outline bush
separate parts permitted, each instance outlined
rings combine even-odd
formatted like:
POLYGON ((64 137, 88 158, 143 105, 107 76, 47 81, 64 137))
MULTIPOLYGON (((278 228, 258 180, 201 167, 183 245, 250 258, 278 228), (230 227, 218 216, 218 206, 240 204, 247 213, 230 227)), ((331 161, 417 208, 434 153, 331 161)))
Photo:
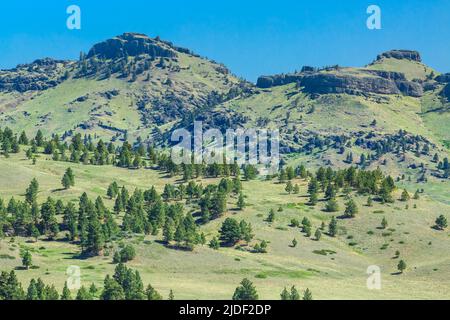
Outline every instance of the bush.
POLYGON ((134 247, 130 245, 125 245, 120 251, 116 251, 113 258, 113 263, 117 264, 120 263, 125 263, 129 261, 131 261, 135 258, 136 254, 134 247))

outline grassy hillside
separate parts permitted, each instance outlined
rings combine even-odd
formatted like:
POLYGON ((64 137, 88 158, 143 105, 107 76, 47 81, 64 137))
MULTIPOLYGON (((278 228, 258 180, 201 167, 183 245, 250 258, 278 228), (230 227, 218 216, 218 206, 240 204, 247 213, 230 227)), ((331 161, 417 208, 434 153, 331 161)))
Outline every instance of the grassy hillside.
MULTIPOLYGON (((229 211, 221 218, 201 227, 208 240, 216 235, 221 222, 227 217, 231 216, 251 222, 255 235, 255 240, 265 240, 269 242, 268 254, 256 254, 229 248, 222 248, 217 251, 199 245, 193 252, 184 252, 166 248, 158 242, 162 236, 135 236, 121 241, 134 244, 138 252, 137 258, 128 265, 139 270, 145 283, 150 283, 166 296, 172 288, 177 299, 229 299, 234 289, 243 277, 248 277, 255 283, 262 298, 276 299, 284 286, 294 285, 303 290, 307 287, 311 289, 316 299, 413 299, 447 299, 450 283, 446 277, 449 271, 449 258, 441 253, 449 250, 449 233, 437 231, 431 228, 437 215, 450 213, 450 205, 434 199, 433 192, 426 187, 426 193, 419 199, 387 205, 376 204, 372 207, 365 207, 366 197, 354 196, 361 211, 356 218, 339 220, 339 234, 335 239, 324 235, 319 242, 305 236, 296 228, 290 227, 291 219, 309 218, 313 224, 313 232, 323 222, 328 222, 332 214, 323 212, 324 203, 320 202, 315 208, 307 205, 307 182, 300 179, 293 182, 300 185, 300 195, 288 195, 284 190, 285 185, 270 181, 252 181, 242 183, 248 204, 244 211, 235 211, 235 200, 231 199, 228 204, 229 211), (383 290, 370 292, 366 287, 366 269, 371 265, 381 266, 383 290), (398 249, 408 265, 407 273, 395 276, 398 259, 393 258, 398 249), (269 209, 277 210, 275 223, 265 222, 269 209), (380 222, 384 216, 390 222, 387 230, 379 230, 380 222), (290 246, 294 238, 299 242, 296 248, 290 246), (278 212, 279 206, 284 211, 278 212)), ((161 192, 165 183, 177 183, 176 178, 165 178, 163 174, 150 169, 129 170, 106 166, 87 166, 71 164, 76 177, 76 187, 68 191, 60 191, 60 179, 68 164, 39 158, 34 166, 21 153, 8 159, 0 158, 0 193, 5 199, 11 196, 21 199, 30 179, 37 177, 41 186, 38 201, 43 200, 48 196, 66 201, 75 200, 86 190, 90 197, 102 196, 106 204, 111 207, 113 203, 105 197, 107 186, 114 180, 132 190, 136 187, 144 189, 154 185, 161 192)), ((32 252, 34 262, 38 269, 16 271, 20 279, 26 281, 33 277, 41 277, 44 281, 54 283, 60 290, 67 277, 64 273, 69 265, 81 266, 83 284, 88 285, 93 282, 100 286, 106 273, 113 273, 112 256, 78 259, 79 247, 63 242, 40 241, 31 243, 22 238, 8 239, 0 241, 1 269, 6 270, 20 266, 19 248, 29 248, 32 252)), ((423 185, 409 184, 408 189, 412 192, 423 185)), ((344 200, 340 195, 338 201, 343 214, 344 200)), ((215 183, 216 179, 205 179, 204 184, 215 183)), ((448 189, 449 185, 447 181, 441 188, 448 189)), ((400 190, 394 197, 400 198, 400 190)))

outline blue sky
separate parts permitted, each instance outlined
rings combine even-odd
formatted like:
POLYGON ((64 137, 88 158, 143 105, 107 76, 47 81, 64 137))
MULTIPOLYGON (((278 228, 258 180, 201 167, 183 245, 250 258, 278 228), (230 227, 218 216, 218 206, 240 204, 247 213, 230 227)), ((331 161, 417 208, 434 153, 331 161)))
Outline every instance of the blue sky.
POLYGON ((0 3, 0 68, 8 68, 46 56, 64 59, 76 59, 81 51, 87 51, 94 43, 128 31, 145 33, 151 36, 159 35, 164 39, 189 48, 198 53, 225 64, 236 74, 254 82, 259 75, 294 71, 304 65, 321 66, 334 64, 360 66, 371 62, 378 53, 391 49, 414 49, 420 51, 425 62, 440 71, 450 72, 450 1, 446 0, 371 0, 307 0, 225 0, 187 0, 155 1, 151 0, 101 1, 74 0, 14 1, 10 0, 0 3), (382 30, 369 30, 366 26, 366 8, 373 3, 382 9, 382 30), (80 6, 82 13, 82 30, 68 30, 66 26, 66 8, 73 4, 80 6))

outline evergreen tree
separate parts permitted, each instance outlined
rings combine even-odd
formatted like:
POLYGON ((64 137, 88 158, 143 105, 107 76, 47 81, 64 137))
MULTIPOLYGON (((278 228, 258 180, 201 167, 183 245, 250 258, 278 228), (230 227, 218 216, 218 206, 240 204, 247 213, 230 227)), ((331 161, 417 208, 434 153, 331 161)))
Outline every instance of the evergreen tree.
POLYGON ((407 266, 404 260, 400 260, 400 262, 398 264, 397 269, 398 269, 400 273, 402 273, 406 270, 407 266))
POLYGON ((303 296, 303 300, 307 301, 309 300, 313 300, 312 294, 310 290, 309 289, 308 287, 305 291, 303 296))
POLYGON ((271 209, 268 216, 266 220, 267 222, 272 223, 274 222, 276 217, 275 212, 273 209, 271 209))
POLYGON ((243 210, 244 209, 246 205, 244 196, 241 191, 241 194, 240 192, 239 196, 237 203, 237 206, 239 210, 243 210))
POLYGON ((329 224, 328 229, 328 233, 331 237, 335 237, 337 234, 337 219, 336 221, 335 217, 332 217, 331 222, 329 224))
POLYGON ((352 199, 350 199, 346 204, 345 215, 350 218, 351 218, 355 217, 358 212, 359 211, 357 206, 354 200, 352 199))
POLYGON ((146 290, 145 293, 148 301, 154 301, 163 300, 162 296, 150 285, 148 285, 146 290))
POLYGON ((404 189, 401 196, 401 201, 405 202, 410 200, 410 196, 407 190, 405 189, 404 189))
POLYGON ((72 297, 71 292, 68 287, 67 284, 67 282, 65 282, 60 299, 61 300, 72 300, 72 297))
POLYGON ((287 185, 286 186, 285 191, 289 193, 290 194, 291 194, 293 190, 293 186, 291 181, 288 181, 287 185))
POLYGON ((68 168, 63 176, 61 183, 65 189, 69 189, 71 187, 75 186, 75 177, 71 168, 68 168))
POLYGON ((290 300, 290 295, 286 288, 287 287, 285 287, 280 295, 282 301, 283 300, 290 300))
POLYGON ((336 199, 333 198, 327 201, 325 209, 327 212, 335 212, 339 211, 339 206, 336 200, 336 199))
POLYGON ((124 300, 125 296, 124 291, 121 285, 114 279, 107 275, 104 281, 104 288, 100 298, 102 299, 100 300, 124 300))
POLYGON ((32 278, 28 287, 27 292, 26 299, 31 301, 32 300, 39 300, 39 295, 36 283, 37 282, 33 279, 32 278))
POLYGON ((315 233, 315 237, 316 241, 320 241, 322 234, 320 230, 321 229, 317 229, 315 233))
POLYGON ((290 292, 290 300, 297 301, 295 300, 300 300, 300 295, 298 291, 295 286, 292 286, 290 292))
POLYGON ((448 225, 446 217, 444 215, 440 215, 435 221, 436 227, 438 230, 444 230, 446 229, 448 225))
POLYGON ((34 203, 36 201, 37 195, 39 189, 39 185, 38 181, 34 178, 31 182, 29 186, 26 191, 25 196, 26 200, 30 205, 34 203))
POLYGON ((81 286, 77 293, 76 300, 82 301, 83 300, 91 300, 93 299, 88 290, 83 286, 81 286))
POLYGON ((241 282, 239 287, 237 287, 235 291, 233 296, 233 300, 243 300, 245 301, 258 300, 258 294, 256 290, 256 289, 251 281, 245 278, 241 282))

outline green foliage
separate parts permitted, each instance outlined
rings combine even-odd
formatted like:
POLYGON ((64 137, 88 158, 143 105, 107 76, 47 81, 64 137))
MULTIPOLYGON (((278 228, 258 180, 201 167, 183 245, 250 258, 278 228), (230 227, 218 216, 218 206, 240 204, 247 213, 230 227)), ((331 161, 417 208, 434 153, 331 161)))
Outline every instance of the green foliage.
POLYGON ((251 281, 246 278, 244 278, 240 284, 240 286, 236 288, 236 289, 233 296, 233 300, 243 300, 245 301, 258 300, 259 297, 257 292, 256 289, 251 281))

